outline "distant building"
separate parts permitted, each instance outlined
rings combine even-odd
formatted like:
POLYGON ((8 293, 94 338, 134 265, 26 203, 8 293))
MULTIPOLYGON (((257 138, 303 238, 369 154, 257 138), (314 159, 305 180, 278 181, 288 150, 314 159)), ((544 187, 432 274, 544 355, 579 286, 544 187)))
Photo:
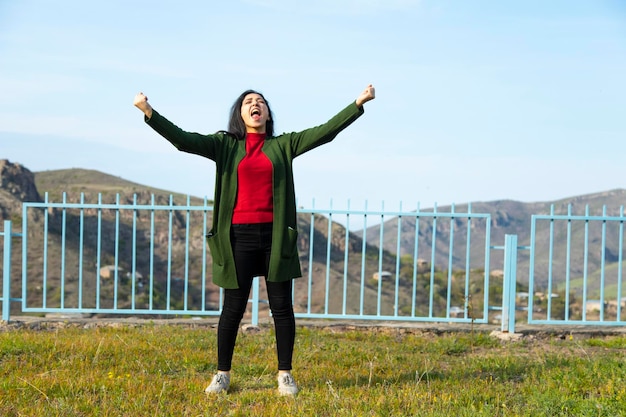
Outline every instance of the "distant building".
POLYGON ((455 306, 451 306, 450 309, 450 317, 452 317, 461 318, 465 316, 465 309, 461 308, 463 307, 455 306))
POLYGON ((501 278, 504 277, 504 271, 500 269, 496 269, 498 270, 492 270, 490 274, 492 274, 490 275, 497 278, 501 278))
MULTIPOLYGON (((544 300, 548 298, 548 296, 546 293, 540 292, 535 292, 534 295, 537 299, 542 300, 544 300)), ((551 293, 550 296, 550 298, 559 298, 559 294, 555 293, 551 293)))
MULTIPOLYGON (((100 277, 104 279, 111 279, 115 277, 116 267, 117 266, 111 265, 107 265, 100 268, 100 277)), ((118 275, 121 274, 124 269, 123 268, 118 266, 117 271, 118 275)))
POLYGON ((392 275, 391 272, 386 271, 379 272, 377 272, 373 274, 373 279, 377 281, 380 279, 384 280, 388 280, 391 279, 392 275))
MULTIPOLYGON (((588 313, 598 313, 602 310, 603 310, 603 303, 599 300, 587 300, 585 308, 587 308, 584 310, 588 313)), ((607 303, 604 303, 605 307, 607 303)))

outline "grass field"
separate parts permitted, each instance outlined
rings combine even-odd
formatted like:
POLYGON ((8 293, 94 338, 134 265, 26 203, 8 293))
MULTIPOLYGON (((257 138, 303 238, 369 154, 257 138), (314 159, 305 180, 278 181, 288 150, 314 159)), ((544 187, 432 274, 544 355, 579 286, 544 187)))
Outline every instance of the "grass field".
POLYGON ((525 336, 516 341, 501 341, 483 332, 436 333, 422 330, 395 328, 351 328, 347 329, 298 327, 293 375, 302 390, 295 398, 281 397, 276 394, 274 334, 271 326, 262 326, 258 333, 240 333, 235 354, 231 388, 228 394, 207 397, 203 391, 215 370, 216 328, 185 325, 164 325, 148 323, 136 326, 80 326, 70 325, 33 330, 0 325, 0 415, 5 416, 615 416, 626 415, 626 336, 556 335, 525 336))

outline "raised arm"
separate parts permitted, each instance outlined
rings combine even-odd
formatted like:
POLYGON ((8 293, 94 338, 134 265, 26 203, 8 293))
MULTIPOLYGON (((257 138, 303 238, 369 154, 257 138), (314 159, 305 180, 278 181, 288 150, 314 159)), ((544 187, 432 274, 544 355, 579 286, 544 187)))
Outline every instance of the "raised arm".
POLYGON ((151 106, 148 102, 148 98, 141 92, 135 96, 133 104, 136 107, 142 111, 149 120, 152 116, 152 114, 153 110, 151 106))
POLYGON ((355 101, 355 102, 358 107, 362 107, 364 103, 365 103, 375 98, 375 89, 372 84, 369 84, 363 92, 359 95, 355 101))

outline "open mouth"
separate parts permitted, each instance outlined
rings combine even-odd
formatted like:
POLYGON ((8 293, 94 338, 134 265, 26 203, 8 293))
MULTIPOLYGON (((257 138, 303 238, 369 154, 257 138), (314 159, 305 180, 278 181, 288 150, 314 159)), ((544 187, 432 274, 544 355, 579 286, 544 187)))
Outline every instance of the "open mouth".
POLYGON ((259 109, 253 109, 251 113, 251 116, 253 120, 259 120, 261 116, 261 113, 259 109))

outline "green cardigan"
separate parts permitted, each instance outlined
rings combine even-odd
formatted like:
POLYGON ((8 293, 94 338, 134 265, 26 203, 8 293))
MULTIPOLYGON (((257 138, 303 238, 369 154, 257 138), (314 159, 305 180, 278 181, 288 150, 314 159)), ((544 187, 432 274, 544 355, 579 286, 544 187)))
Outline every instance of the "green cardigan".
MULTIPOLYGON (((302 276, 297 247, 296 200, 293 177, 292 161, 296 157, 322 144, 330 142, 343 130, 363 114, 364 110, 353 102, 324 124, 299 132, 285 133, 278 136, 266 138, 263 149, 273 166, 273 238, 267 280, 274 282, 284 281, 302 276)), ((178 150, 204 156, 216 162, 216 175, 213 220, 212 227, 207 237, 213 261, 213 282, 220 287, 232 289, 238 287, 230 236, 230 229, 237 192, 237 167, 245 155, 245 140, 238 140, 228 133, 222 132, 207 135, 184 131, 153 110, 151 119, 145 118, 146 123, 175 146, 178 150)))

